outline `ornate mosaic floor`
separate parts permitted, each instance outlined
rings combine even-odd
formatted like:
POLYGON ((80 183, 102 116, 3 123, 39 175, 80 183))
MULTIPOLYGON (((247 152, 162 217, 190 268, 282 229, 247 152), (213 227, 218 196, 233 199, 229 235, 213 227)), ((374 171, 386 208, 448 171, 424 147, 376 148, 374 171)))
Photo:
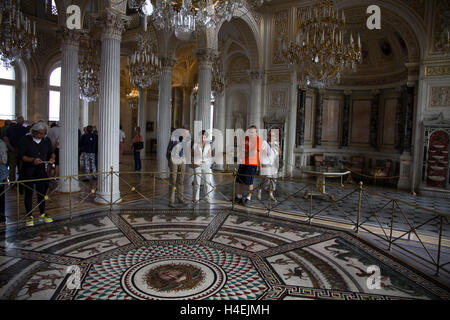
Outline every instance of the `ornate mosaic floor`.
POLYGON ((0 299, 132 300, 141 299, 245 300, 322 299, 351 300, 382 299, 450 299, 449 289, 387 255, 350 233, 288 222, 266 217, 221 210, 162 210, 158 209, 92 213, 69 220, 62 220, 17 231, 13 228, 0 235, 0 299))

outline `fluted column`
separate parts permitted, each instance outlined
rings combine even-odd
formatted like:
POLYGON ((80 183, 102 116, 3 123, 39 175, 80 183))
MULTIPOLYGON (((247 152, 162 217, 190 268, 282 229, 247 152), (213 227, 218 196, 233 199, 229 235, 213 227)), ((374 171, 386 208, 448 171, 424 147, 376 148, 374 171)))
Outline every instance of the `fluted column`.
POLYGON ((261 102, 262 82, 262 73, 258 71, 250 71, 251 87, 251 98, 250 105, 251 111, 249 115, 248 127, 252 125, 256 125, 258 129, 262 129, 262 106, 261 102))
MULTIPOLYGON (((115 171, 119 170, 119 154, 120 98, 120 51, 121 35, 125 26, 125 22, 130 19, 121 14, 109 9, 105 9, 97 19, 97 24, 102 28, 101 39, 101 55, 99 96, 98 157, 98 172, 109 172, 112 167, 115 171)), ((117 176, 103 175, 98 176, 98 186, 96 202, 103 203, 111 201, 116 202, 120 201, 119 180, 117 176)))
POLYGON ((350 91, 344 91, 344 101, 343 118, 343 122, 342 145, 347 147, 349 144, 349 140, 350 120, 350 108, 351 96, 352 92, 350 91))
POLYGON ((291 72, 290 102, 287 125, 288 134, 287 138, 286 149, 286 173, 289 178, 293 175, 293 171, 295 167, 295 154, 294 154, 296 135, 297 109, 297 99, 298 95, 297 78, 297 72, 295 68, 291 72))
POLYGON ((379 116, 379 107, 380 91, 378 90, 374 90, 376 91, 373 91, 374 96, 372 101, 371 116, 370 138, 370 145, 374 148, 378 150, 378 138, 379 116))
MULTIPOLYGON (((215 128, 221 131, 222 135, 223 141, 222 141, 218 143, 223 143, 223 150, 221 151, 225 152, 226 148, 225 147, 225 141, 226 133, 225 129, 226 123, 226 102, 225 91, 218 95, 216 105, 215 112, 217 116, 216 117, 217 121, 216 122, 215 128)), ((216 169, 219 170, 224 170, 225 156, 222 162, 223 163, 216 163, 216 169)))
MULTIPOLYGON (((71 31, 67 29, 63 29, 59 33, 61 40, 61 86, 60 109, 60 126, 61 130, 60 135, 60 176, 69 176, 78 174, 78 157, 74 157, 74 154, 78 154, 78 134, 79 104, 78 63, 78 54, 80 33, 76 31, 71 31)), ((58 192, 75 192, 81 190, 77 179, 60 179, 58 187, 58 192)))
POLYGON ((182 117, 182 126, 190 126, 190 115, 191 103, 190 105, 191 98, 191 94, 192 88, 188 86, 184 87, 183 88, 183 98, 182 117))
POLYGON ((296 137, 296 144, 298 148, 304 144, 304 133, 305 121, 306 97, 307 91, 306 93, 306 88, 303 88, 298 90, 297 112, 296 137))
POLYGON ((89 102, 88 102, 84 100, 81 101, 80 118, 79 128, 83 133, 83 128, 88 126, 89 122, 89 102))
POLYGON ((316 146, 320 146, 321 144, 322 130, 322 122, 323 102, 323 98, 324 92, 322 89, 318 90, 317 89, 316 95, 315 116, 314 143, 314 147, 316 146))
POLYGON ((197 50, 196 54, 198 59, 199 70, 198 77, 198 91, 197 95, 198 117, 196 120, 202 121, 202 127, 204 131, 210 128, 211 118, 211 92, 212 70, 212 64, 214 60, 215 54, 214 50, 209 48, 206 48, 197 50))
POLYGON ((144 147, 140 153, 141 160, 142 159, 146 159, 146 130, 147 108, 146 104, 147 96, 147 89, 143 88, 139 88, 138 112, 138 126, 139 126, 141 130, 141 134, 144 142, 144 147))
MULTIPOLYGON (((174 63, 174 59, 170 58, 164 58, 162 61, 162 67, 159 84, 158 116, 157 117, 158 121, 157 126, 157 172, 168 172, 169 170, 166 155, 167 146, 170 140, 171 131, 171 105, 170 101, 171 97, 171 88, 172 70, 174 63)), ((160 176, 165 179, 168 174, 164 174, 160 176)))
POLYGON ((414 187, 412 179, 413 160, 411 152, 412 150, 412 141, 413 119, 414 108, 415 98, 415 90, 416 82, 414 81, 410 81, 405 89, 404 96, 403 100, 405 113, 403 119, 404 123, 403 125, 404 131, 402 147, 402 154, 400 158, 400 170, 399 168, 400 176, 397 186, 400 189, 406 190, 414 187))

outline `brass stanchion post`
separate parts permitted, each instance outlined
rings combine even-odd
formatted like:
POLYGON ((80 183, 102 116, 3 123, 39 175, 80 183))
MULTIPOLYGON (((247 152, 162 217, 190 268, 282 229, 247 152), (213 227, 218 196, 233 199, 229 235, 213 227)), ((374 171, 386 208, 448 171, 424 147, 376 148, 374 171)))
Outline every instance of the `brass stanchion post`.
POLYGON ((358 207, 357 218, 356 233, 360 232, 359 231, 359 226, 361 211, 362 191, 363 193, 363 183, 364 182, 360 181, 359 188, 359 192, 358 207))
POLYGON ((111 170, 110 173, 111 177, 110 190, 111 188, 110 193, 110 212, 112 211, 113 199, 113 166, 111 166, 111 170))
POLYGON ((266 178, 269 179, 269 204, 268 208, 269 208, 268 210, 269 216, 271 211, 272 205, 272 201, 271 196, 273 192, 272 183, 272 178, 268 177, 266 178))
POLYGON ((391 221, 390 232, 389 245, 388 250, 391 251, 392 240, 393 228, 395 212, 395 202, 396 201, 392 200, 392 210, 391 221))
POLYGON ((235 204, 236 190, 236 169, 233 169, 233 186, 232 203, 232 212, 234 209, 235 204))
POLYGON ((441 214, 440 219, 440 230, 439 234, 438 249, 437 265, 436 276, 439 276, 440 266, 441 248, 442 237, 443 227, 443 217, 441 214))
POLYGON ((70 216, 70 220, 72 220, 72 188, 71 188, 72 186, 71 181, 72 183, 72 178, 70 175, 69 180, 69 200, 70 216))
POLYGON ((308 218, 308 222, 310 226, 311 225, 312 217, 311 219, 312 215, 313 199, 313 188, 311 184, 310 191, 310 214, 308 218))
POLYGON ((153 190, 152 205, 153 213, 155 209, 154 206, 154 199, 156 196, 156 173, 154 173, 153 176, 153 190))
MULTIPOLYGON (((19 190, 20 186, 20 183, 16 182, 15 181, 16 186, 17 198, 17 230, 19 230, 20 213, 20 194, 19 190)), ((27 216, 27 212, 26 215, 24 216, 27 216)))

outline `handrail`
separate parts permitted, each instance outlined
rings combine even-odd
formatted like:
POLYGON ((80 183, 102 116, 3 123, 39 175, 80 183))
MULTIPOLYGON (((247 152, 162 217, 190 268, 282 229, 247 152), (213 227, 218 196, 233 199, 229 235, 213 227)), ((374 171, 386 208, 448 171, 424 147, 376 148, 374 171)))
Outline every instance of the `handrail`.
MULTIPOLYGON (((276 178, 238 173, 236 169, 230 172, 213 172, 205 174, 225 178, 223 182, 213 184, 203 178, 204 172, 200 180, 211 185, 212 191, 229 203, 231 201, 231 209, 236 210, 238 205, 235 201, 237 188, 236 183, 237 176, 252 177, 263 181, 259 183, 255 183, 253 192, 261 190, 268 181, 269 191, 273 191, 271 182, 277 182, 281 191, 286 197, 285 199, 274 203, 270 197, 267 204, 262 200, 257 201, 263 205, 262 208, 250 206, 249 209, 262 210, 269 214, 278 213, 287 213, 305 217, 308 224, 314 224, 316 220, 336 221, 327 216, 318 216, 331 207, 341 212, 348 224, 353 227, 354 232, 358 233, 363 230, 385 241, 390 252, 393 246, 420 258, 436 267, 436 276, 442 270, 449 272, 445 267, 449 262, 441 263, 442 246, 450 243, 450 239, 444 237, 443 226, 449 223, 447 214, 430 209, 365 188, 361 182, 357 185, 343 185, 342 183, 316 182, 309 180, 284 177, 276 178), (438 249, 436 260, 425 245, 429 241, 424 237, 432 237, 416 231, 427 224, 439 218, 439 233, 436 234, 438 249), (350 191, 337 200, 332 196, 323 197, 328 201, 325 205, 321 202, 318 210, 313 209, 314 198, 317 198, 317 192, 313 192, 314 188, 320 189, 324 187, 336 188, 350 191), (418 241, 427 254, 429 258, 422 258, 401 245, 398 240, 411 233, 415 235, 418 241), (408 219, 400 204, 410 207, 430 215, 429 219, 415 226, 408 219), (357 203, 357 209, 352 211, 343 210, 338 206, 345 201, 352 201, 351 196, 358 192, 357 203), (387 209, 391 204, 390 224, 388 228, 381 223, 379 215, 382 211, 387 209), (393 227, 399 214, 407 221, 408 229, 402 231, 393 227), (373 209, 367 195, 375 196, 388 201, 377 208, 373 209), (221 185, 232 183, 232 191, 231 198, 218 189, 221 185), (299 211, 291 211, 280 208, 286 201, 291 201, 299 211), (304 208, 299 204, 297 196, 302 192, 306 193, 302 198, 309 203, 309 209, 304 208), (362 204, 369 203, 369 215, 362 218, 362 204), (286 190, 281 186, 286 183, 292 183, 295 190, 286 190), (369 225, 369 221, 373 216, 380 227, 369 225), (381 229, 382 235, 374 232, 373 228, 381 229)), ((176 185, 172 184, 171 180, 163 177, 175 173, 170 171, 145 171, 141 172, 129 171, 114 171, 111 166, 111 171, 36 179, 21 180, 8 183, 4 182, 0 184, 6 186, 0 195, 6 194, 12 186, 16 186, 17 214, 16 228, 32 212, 26 213, 21 219, 20 208, 20 198, 19 187, 32 188, 28 184, 45 181, 68 181, 69 187, 68 200, 70 219, 72 219, 73 209, 86 202, 89 197, 94 196, 102 198, 104 205, 108 205, 110 210, 121 200, 131 194, 136 194, 139 199, 144 199, 154 208, 154 199, 162 198, 157 193, 156 180, 163 182, 169 187, 167 192, 174 191, 180 195, 176 185), (110 197, 98 194, 98 187, 85 184, 80 178, 93 175, 98 177, 97 183, 109 184, 110 197), (73 181, 78 181, 80 188, 89 188, 88 194, 81 197, 78 202, 74 202, 73 181), (137 175, 144 176, 149 175, 153 178, 137 184, 127 181, 125 175, 137 175), (120 199, 113 199, 114 178, 125 185, 126 190, 119 190, 121 195, 120 199), (152 190, 143 191, 140 187, 144 185, 152 190), (151 191, 151 196, 147 195, 151 191)), ((184 181, 188 178, 196 177, 199 173, 185 171, 176 173, 182 176, 184 181)), ((55 189, 45 195, 43 201, 53 201, 53 196, 59 192, 55 189)), ((211 194, 207 193, 200 199, 204 199, 211 194)), ((37 203, 32 211, 41 204, 37 203)))

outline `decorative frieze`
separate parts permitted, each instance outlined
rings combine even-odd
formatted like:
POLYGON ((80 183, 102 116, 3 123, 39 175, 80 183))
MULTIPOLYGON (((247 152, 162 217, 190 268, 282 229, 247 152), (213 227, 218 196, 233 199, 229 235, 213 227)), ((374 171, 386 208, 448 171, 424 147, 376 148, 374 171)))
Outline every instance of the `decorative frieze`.
POLYGON ((425 67, 425 76, 439 76, 450 75, 450 66, 427 66, 429 67, 425 67))

